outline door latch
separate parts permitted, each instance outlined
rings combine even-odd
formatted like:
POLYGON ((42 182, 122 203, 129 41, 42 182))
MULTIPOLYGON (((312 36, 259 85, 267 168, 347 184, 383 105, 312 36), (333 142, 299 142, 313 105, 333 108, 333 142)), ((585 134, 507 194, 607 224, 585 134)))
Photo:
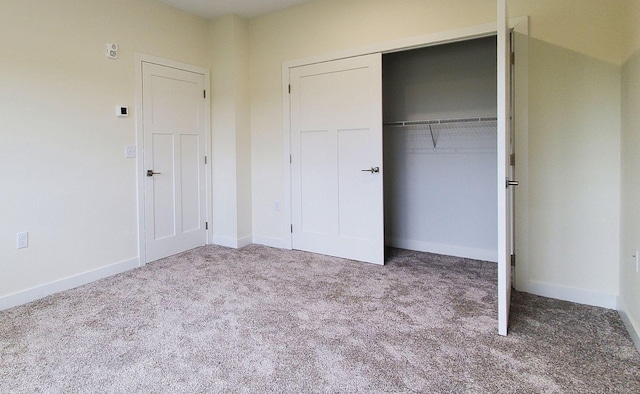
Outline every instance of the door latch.
POLYGON ((506 182, 506 187, 508 188, 510 186, 517 186, 519 185, 519 181, 513 180, 509 180, 507 177, 506 182))
POLYGON ((379 167, 371 167, 370 169, 360 170, 364 172, 379 173, 380 171, 379 167))

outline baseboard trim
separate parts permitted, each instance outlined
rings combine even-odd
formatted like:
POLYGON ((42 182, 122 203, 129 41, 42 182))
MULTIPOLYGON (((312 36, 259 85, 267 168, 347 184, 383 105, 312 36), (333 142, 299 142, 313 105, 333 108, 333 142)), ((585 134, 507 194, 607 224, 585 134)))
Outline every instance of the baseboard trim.
POLYGON ((530 293, 536 295, 588 305, 601 307, 609 309, 617 309, 618 299, 616 295, 612 294, 582 289, 535 281, 529 281, 523 285, 517 287, 524 292, 530 293))
POLYGON ((237 249, 251 244, 253 240, 253 236, 249 236, 240 238, 236 238, 221 236, 217 236, 213 235, 211 243, 216 245, 233 248, 237 249))
POLYGON ((497 251, 484 249, 464 247, 460 246, 412 240, 396 238, 386 238, 386 245, 388 246, 412 250, 439 254, 479 260, 486 261, 497 262, 497 251))
POLYGON ((640 326, 634 320, 631 315, 626 312, 627 310, 626 304, 620 296, 618 307, 618 313, 620 316, 637 350, 640 352, 640 326))
POLYGON ((124 261, 89 271, 64 278, 0 297, 0 310, 4 310, 46 297, 50 295, 84 285, 91 282, 117 274, 139 267, 139 257, 133 259, 124 261))
POLYGON ((249 245, 253 243, 253 237, 251 236, 247 236, 238 239, 238 248, 241 248, 249 245))
POLYGON ((285 240, 277 238, 274 238, 262 236, 255 236, 254 234, 253 239, 253 243, 281 249, 287 249, 286 245, 285 244, 285 240))

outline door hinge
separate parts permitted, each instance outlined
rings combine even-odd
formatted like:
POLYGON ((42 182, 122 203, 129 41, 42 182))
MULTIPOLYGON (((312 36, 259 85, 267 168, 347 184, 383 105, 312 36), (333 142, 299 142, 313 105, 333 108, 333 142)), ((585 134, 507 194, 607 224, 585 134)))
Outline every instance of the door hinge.
POLYGON ((511 52, 510 60, 512 65, 516 64, 515 63, 515 53, 513 52, 511 52))
POLYGON ((510 155, 510 166, 515 166, 515 154, 513 153, 511 154, 510 155))
POLYGON ((207 164, 207 156, 204 156, 204 164, 207 164))
POLYGON ((208 230, 208 222, 205 222, 205 229, 208 230))
POLYGON ((517 255, 513 254, 511 256, 511 266, 514 267, 516 266, 516 256, 517 255))
POLYGON ((206 98, 206 90, 203 90, 203 98, 207 99, 206 98))
POLYGON ((290 165, 292 162, 292 155, 290 155, 290 165))
POLYGON ((293 226, 291 223, 291 233, 293 233, 293 226))
POLYGON ((291 84, 289 84, 288 87, 288 92, 290 95, 291 91, 291 84))

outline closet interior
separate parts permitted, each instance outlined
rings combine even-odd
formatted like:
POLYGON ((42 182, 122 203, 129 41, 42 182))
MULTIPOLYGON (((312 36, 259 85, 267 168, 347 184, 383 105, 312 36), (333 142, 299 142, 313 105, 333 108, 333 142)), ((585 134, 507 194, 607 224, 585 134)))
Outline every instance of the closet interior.
POLYGON ((393 53, 383 55, 383 103, 385 242, 387 246, 497 262, 497 175, 496 98, 497 94, 496 36, 488 37, 393 53))

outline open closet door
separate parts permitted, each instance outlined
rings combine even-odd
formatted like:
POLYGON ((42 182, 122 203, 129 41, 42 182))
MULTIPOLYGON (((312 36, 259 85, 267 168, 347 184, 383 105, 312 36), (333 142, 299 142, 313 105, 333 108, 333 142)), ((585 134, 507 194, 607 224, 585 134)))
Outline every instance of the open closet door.
POLYGON ((497 37, 497 151, 498 161, 497 165, 498 181, 498 323, 500 335, 507 335, 511 293, 511 217, 511 198, 510 187, 518 183, 509 179, 510 170, 511 137, 510 122, 511 112, 511 66, 510 34, 508 26, 508 18, 506 4, 506 0, 498 0, 497 37))
POLYGON ((382 76, 381 53, 297 67, 290 69, 292 212, 292 247, 296 249, 379 264, 384 264, 383 196, 382 167, 382 76))

